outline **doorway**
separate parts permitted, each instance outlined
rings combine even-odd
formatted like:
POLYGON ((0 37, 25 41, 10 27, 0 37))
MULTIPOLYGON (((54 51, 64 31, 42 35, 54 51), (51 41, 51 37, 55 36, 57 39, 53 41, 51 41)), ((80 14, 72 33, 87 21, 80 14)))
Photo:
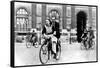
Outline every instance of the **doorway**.
POLYGON ((87 14, 83 11, 81 11, 77 13, 77 41, 80 42, 82 41, 81 37, 84 31, 84 30, 86 27, 87 14))

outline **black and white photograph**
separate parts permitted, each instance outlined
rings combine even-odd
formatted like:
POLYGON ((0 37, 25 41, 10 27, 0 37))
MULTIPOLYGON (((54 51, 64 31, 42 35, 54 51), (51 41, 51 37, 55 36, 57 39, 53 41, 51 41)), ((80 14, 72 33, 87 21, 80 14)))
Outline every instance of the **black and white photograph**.
POLYGON ((31 66, 29 65, 37 66, 46 65, 63 64, 76 63, 93 62, 97 62, 98 58, 97 56, 98 44, 97 45, 98 37, 97 16, 97 6, 87 5, 68 4, 50 3, 40 2, 36 2, 12 1, 13 3, 12 7, 11 7, 13 14, 11 18, 12 18, 12 22, 10 23, 14 24, 10 27, 14 28, 10 30, 12 30, 12 45, 11 45, 13 53, 12 51, 11 53, 13 58, 12 57, 11 61, 14 62, 14 66, 31 66))

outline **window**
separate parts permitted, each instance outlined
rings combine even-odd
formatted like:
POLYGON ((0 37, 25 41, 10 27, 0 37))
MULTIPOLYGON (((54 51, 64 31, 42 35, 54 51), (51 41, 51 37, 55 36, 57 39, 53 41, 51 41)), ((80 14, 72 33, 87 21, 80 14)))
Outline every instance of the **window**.
POLYGON ((71 6, 69 5, 67 5, 66 10, 66 23, 67 25, 66 27, 69 31, 71 27, 71 6))
POLYGON ((71 6, 67 6, 66 9, 66 15, 67 17, 71 17, 71 6))
POLYGON ((67 20, 66 18, 67 24, 71 24, 71 18, 67 18, 67 20))
POLYGON ((16 29, 15 27, 16 31, 27 31, 29 27, 28 26, 29 24, 28 19, 28 15, 29 15, 26 9, 24 8, 19 8, 16 13, 16 29))
POLYGON ((27 9, 21 8, 17 11, 17 15, 27 15, 29 13, 25 10, 27 9))

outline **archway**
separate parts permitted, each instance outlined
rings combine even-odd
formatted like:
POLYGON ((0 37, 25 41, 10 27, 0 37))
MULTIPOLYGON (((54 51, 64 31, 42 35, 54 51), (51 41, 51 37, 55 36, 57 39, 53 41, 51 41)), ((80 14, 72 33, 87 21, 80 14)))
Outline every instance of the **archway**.
POLYGON ((77 13, 77 41, 80 42, 82 41, 81 37, 83 33, 85 28, 86 28, 86 22, 87 16, 85 12, 83 11, 81 11, 77 13))

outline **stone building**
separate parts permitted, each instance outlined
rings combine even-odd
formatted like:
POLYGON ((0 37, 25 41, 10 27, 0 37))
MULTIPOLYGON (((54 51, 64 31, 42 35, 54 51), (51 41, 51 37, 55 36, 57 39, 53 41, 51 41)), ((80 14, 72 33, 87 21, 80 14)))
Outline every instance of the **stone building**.
POLYGON ((47 4, 43 3, 45 4, 41 3, 30 3, 16 2, 15 5, 15 31, 18 32, 26 32, 32 28, 36 29, 35 28, 41 29, 41 25, 45 23, 45 21, 49 16, 50 18, 50 14, 56 14, 56 17, 59 16, 57 19, 59 19, 60 28, 63 29, 77 29, 77 33, 80 33, 80 31, 84 31, 85 28, 91 26, 92 26, 95 31, 96 29, 96 7, 90 6, 84 6, 72 5, 62 4, 64 5, 58 4, 47 4))

